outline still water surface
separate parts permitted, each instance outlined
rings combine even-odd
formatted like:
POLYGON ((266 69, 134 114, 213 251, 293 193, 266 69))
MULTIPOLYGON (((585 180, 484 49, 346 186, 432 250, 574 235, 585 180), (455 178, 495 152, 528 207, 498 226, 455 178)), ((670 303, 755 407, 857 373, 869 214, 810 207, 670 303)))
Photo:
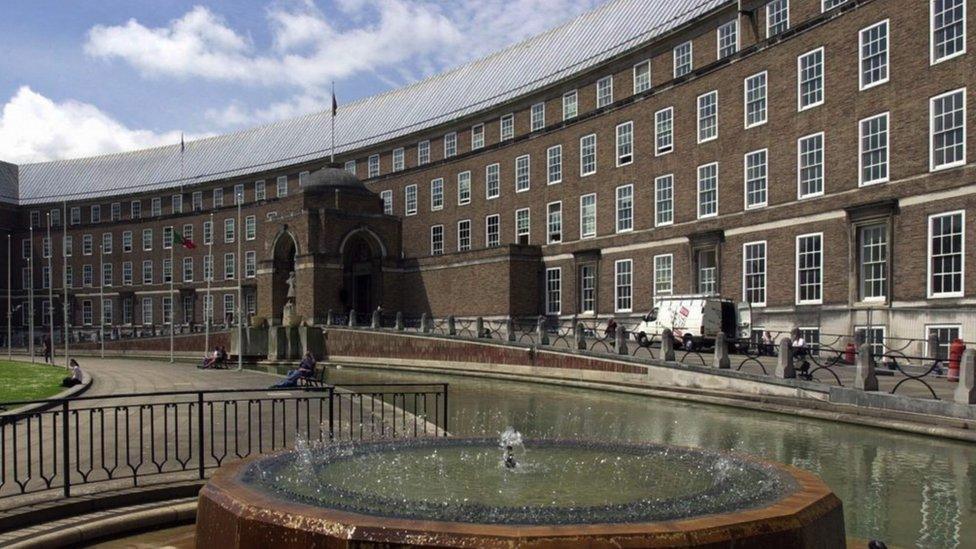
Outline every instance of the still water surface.
POLYGON ((345 368, 329 371, 328 383, 421 382, 450 382, 450 432, 460 436, 495 436, 510 425, 530 437, 572 437, 605 440, 644 441, 748 453, 810 470, 821 476, 843 501, 848 537, 885 540, 890 546, 937 548, 976 548, 976 445, 836 423, 710 405, 686 403, 664 399, 537 384, 401 372, 345 368))

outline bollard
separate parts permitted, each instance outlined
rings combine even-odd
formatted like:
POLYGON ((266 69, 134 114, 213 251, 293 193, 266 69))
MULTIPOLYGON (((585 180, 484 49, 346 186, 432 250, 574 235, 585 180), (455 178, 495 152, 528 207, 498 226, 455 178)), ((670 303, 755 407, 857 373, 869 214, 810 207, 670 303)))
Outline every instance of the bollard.
POLYGON ((456 329, 456 325, 455 316, 451 315, 447 317, 448 329, 448 335, 453 336, 457 335, 456 329))
POLYGON ((327 310, 326 321, 326 326, 330 326, 334 324, 334 313, 332 309, 327 310))
POLYGON ((506 318, 506 322, 507 340, 510 342, 516 342, 516 337, 513 320, 511 316, 506 318))
POLYGON ((547 317, 540 315, 537 321, 537 328, 536 330, 538 338, 538 345, 549 345, 550 343, 548 334, 546 326, 546 318, 547 317))
POLYGON ((430 317, 429 317, 428 313, 424 312, 421 318, 421 329, 422 333, 430 333, 432 328, 431 327, 430 317))
POLYGON ((959 378, 958 385, 955 390, 954 395, 954 400, 956 403, 972 405, 976 403, 976 349, 967 349, 963 353, 960 363, 959 378))
POLYGON ((397 331, 404 331, 404 324, 403 313, 400 311, 396 312, 395 325, 397 331))
POLYGON ((354 309, 349 310, 348 326, 352 327, 356 326, 356 313, 354 309))
POLYGON ((627 335, 626 331, 623 327, 618 325, 618 326, 615 332, 615 343, 617 354, 624 355, 628 355, 629 351, 627 345, 627 335))
POLYGON ((476 317, 476 338, 481 338, 485 337, 484 330, 484 321, 483 317, 476 317))
POLYGON ((777 364, 775 372, 775 377, 781 379, 792 379, 796 378, 796 374, 793 362, 793 357, 792 353, 791 342, 788 337, 784 337, 780 342, 779 349, 779 355, 777 359, 777 364))
POLYGON ((584 326, 582 322, 577 322, 575 328, 575 332, 576 346, 578 350, 586 350, 585 333, 584 326))
POLYGON ((730 360, 728 352, 728 348, 725 341, 725 335, 723 332, 719 332, 716 336, 714 347, 715 345, 714 354, 714 367, 718 369, 730 369, 730 360))
POLYGON ((669 328, 665 328, 662 332, 661 337, 661 356, 663 360, 672 362, 676 360, 674 346, 673 332, 669 328))
POLYGON ((371 321, 371 326, 370 324, 371 329, 379 329, 381 326, 381 313, 379 307, 373 311, 371 321))
POLYGON ((878 380, 875 371, 875 361, 872 352, 871 346, 867 344, 863 344, 858 348, 857 364, 855 378, 855 389, 866 391, 878 391, 878 380))

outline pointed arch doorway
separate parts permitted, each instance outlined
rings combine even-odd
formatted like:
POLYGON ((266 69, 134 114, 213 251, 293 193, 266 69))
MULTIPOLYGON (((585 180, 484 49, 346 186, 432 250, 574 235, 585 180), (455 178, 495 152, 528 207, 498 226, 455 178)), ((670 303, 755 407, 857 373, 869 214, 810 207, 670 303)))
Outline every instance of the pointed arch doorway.
POLYGON ((348 236, 342 246, 343 272, 343 287, 340 297, 346 310, 353 309, 358 312, 366 312, 374 310, 381 304, 382 294, 382 269, 383 247, 373 233, 365 231, 357 231, 348 236))

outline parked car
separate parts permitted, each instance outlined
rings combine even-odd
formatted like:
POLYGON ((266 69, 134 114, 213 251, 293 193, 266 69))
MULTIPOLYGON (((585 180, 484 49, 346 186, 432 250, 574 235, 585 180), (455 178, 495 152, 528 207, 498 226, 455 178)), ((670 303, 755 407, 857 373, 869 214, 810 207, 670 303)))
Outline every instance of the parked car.
MULTIPOLYGON (((735 338, 748 339, 751 334, 751 308, 748 303, 738 303, 718 296, 700 295, 688 295, 684 296, 667 296, 656 299, 653 309, 647 314, 633 331, 635 339, 642 345, 646 345, 652 337, 659 337, 666 328, 671 330, 676 346, 689 350, 693 350, 714 345, 717 334, 721 331, 734 341, 735 338)), ((730 342, 730 349, 734 346, 730 342)))

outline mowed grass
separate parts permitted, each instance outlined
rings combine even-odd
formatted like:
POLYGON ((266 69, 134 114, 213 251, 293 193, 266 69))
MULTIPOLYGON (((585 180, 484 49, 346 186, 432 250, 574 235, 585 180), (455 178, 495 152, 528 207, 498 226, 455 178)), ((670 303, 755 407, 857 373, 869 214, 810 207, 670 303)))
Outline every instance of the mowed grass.
POLYGON ((60 383, 68 374, 64 368, 40 364, 6 361, 0 361, 0 403, 15 401, 33 400, 48 398, 64 389, 60 383))

